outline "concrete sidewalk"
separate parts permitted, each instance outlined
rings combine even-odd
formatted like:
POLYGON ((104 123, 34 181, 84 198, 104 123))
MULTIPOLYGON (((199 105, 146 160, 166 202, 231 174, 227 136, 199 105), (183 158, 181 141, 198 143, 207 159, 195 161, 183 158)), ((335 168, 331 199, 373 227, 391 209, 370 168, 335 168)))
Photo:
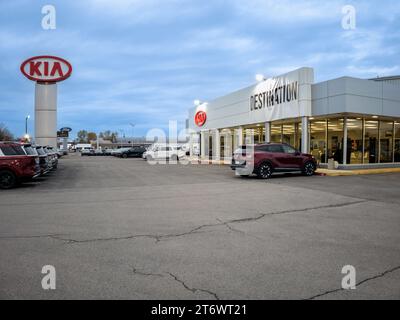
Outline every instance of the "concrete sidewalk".
MULTIPOLYGON (((331 170, 322 168, 318 168, 316 174, 322 176, 344 176, 367 175, 381 174, 392 173, 400 173, 400 168, 379 168, 367 169, 345 170, 331 170)), ((216 160, 210 160, 204 159, 200 160, 195 158, 189 158, 190 164, 217 165, 225 165, 229 166, 231 164, 230 161, 216 160)))
POLYGON ((344 176, 365 175, 382 174, 391 173, 400 173, 400 168, 389 168, 371 169, 349 170, 332 170, 319 168, 316 173, 319 175, 330 176, 344 176))

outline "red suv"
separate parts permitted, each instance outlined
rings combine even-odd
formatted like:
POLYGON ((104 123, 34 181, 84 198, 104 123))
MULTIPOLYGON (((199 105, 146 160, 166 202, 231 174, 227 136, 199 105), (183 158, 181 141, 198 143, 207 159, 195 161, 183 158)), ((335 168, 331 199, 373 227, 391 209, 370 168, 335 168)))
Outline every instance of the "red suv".
POLYGON ((6 143, 0 142, 0 189, 9 189, 21 182, 32 179, 40 175, 40 165, 38 156, 31 155, 27 155, 21 145, 17 143, 6 143))
POLYGON ((286 144, 271 143, 269 144, 247 146, 243 146, 234 152, 231 168, 236 171, 239 176, 248 176, 254 173, 263 179, 267 179, 271 177, 274 172, 294 172, 298 171, 307 176, 313 176, 317 167, 316 159, 311 155, 301 153, 292 147, 286 144))

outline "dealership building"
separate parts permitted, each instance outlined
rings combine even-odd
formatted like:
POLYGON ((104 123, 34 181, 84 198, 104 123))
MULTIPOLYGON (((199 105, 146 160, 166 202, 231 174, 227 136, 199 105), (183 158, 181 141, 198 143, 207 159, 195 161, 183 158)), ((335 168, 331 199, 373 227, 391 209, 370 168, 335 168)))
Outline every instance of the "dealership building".
POLYGON ((200 103, 189 111, 189 127, 193 141, 200 143, 200 152, 203 159, 223 160, 230 162, 234 149, 244 144, 276 142, 288 144, 303 152, 312 154, 322 166, 326 165, 329 159, 333 159, 340 164, 340 168, 347 169, 363 167, 383 167, 400 166, 400 77, 387 77, 368 80, 350 77, 343 77, 314 84, 314 70, 310 68, 301 68, 285 74, 264 80, 256 84, 206 103, 200 103))

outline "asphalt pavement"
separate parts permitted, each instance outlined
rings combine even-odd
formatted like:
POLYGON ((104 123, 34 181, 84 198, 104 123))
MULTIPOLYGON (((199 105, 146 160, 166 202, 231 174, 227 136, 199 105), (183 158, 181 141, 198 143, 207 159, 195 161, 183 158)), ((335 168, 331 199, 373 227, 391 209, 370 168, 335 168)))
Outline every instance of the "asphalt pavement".
POLYGON ((14 190, 0 191, 0 299, 264 299, 400 299, 400 174, 336 177, 289 175, 277 176, 268 181, 237 177, 227 166, 193 165, 149 165, 141 159, 120 159, 109 157, 88 158, 71 155, 60 160, 59 169, 48 176, 14 190), (348 265, 355 266, 357 286, 355 290, 342 290, 342 268, 348 265), (45 264, 56 268, 56 290, 43 290, 41 283, 44 276, 41 272, 45 264))

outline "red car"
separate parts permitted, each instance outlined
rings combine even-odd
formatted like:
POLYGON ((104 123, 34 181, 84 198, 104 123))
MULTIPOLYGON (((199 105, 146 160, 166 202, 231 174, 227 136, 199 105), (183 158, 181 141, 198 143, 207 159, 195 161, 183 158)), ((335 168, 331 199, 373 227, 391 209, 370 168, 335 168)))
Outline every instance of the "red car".
POLYGON ((9 189, 21 182, 30 180, 39 176, 41 171, 38 156, 27 155, 20 144, 16 143, 6 143, 0 142, 0 189, 9 189))
POLYGON ((306 154, 299 152, 287 144, 269 143, 271 144, 266 144, 250 146, 243 146, 234 152, 231 168, 236 171, 239 176, 248 176, 252 174, 256 174, 263 179, 267 179, 271 177, 274 172, 301 172, 308 177, 314 175, 317 167, 317 163, 315 159, 312 155, 306 154))

